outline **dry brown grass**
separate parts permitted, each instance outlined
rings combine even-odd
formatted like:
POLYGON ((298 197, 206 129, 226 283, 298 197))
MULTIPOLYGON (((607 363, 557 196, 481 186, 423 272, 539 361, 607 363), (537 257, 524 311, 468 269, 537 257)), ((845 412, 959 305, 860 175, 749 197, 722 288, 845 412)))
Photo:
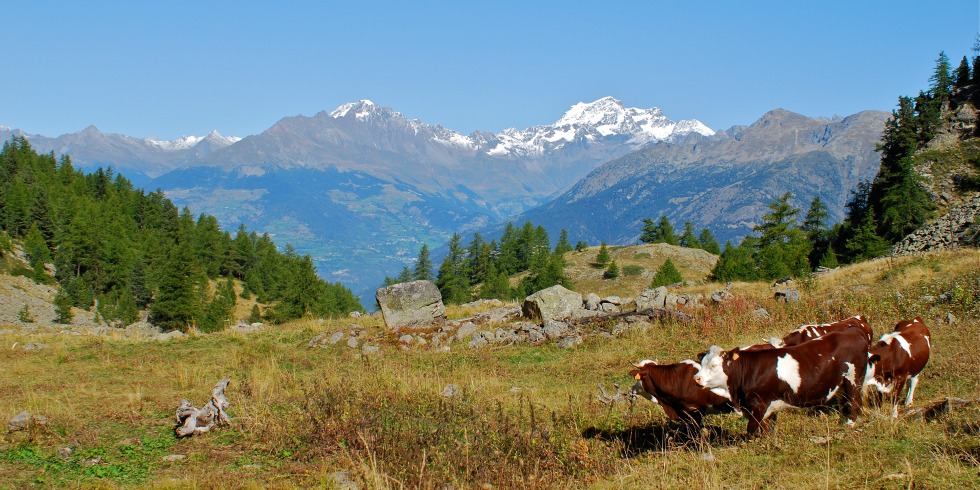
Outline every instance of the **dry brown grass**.
MULTIPOLYGON (((980 484, 980 407, 973 406, 931 422, 893 420, 886 413, 870 408, 856 430, 842 426, 836 413, 781 412, 775 433, 763 439, 744 441, 745 422, 734 416, 709 416, 704 435, 689 440, 669 431, 662 409, 645 401, 607 406, 595 401, 596 383, 629 385, 628 362, 651 357, 668 363, 690 357, 714 343, 731 347, 782 333, 800 324, 865 313, 879 335, 900 319, 920 314, 932 330, 934 350, 916 395, 917 405, 950 396, 980 398, 980 372, 969 363, 980 344, 980 251, 964 250, 953 253, 859 264, 798 284, 804 301, 788 305, 773 302, 769 283, 736 283, 734 302, 692 310, 696 320, 689 324, 664 324, 614 339, 591 338, 573 351, 551 346, 514 346, 472 350, 456 343, 450 353, 400 351, 378 316, 332 321, 303 320, 268 331, 194 336, 165 343, 61 335, 0 337, 0 422, 26 410, 46 416, 50 425, 34 431, 5 434, 0 443, 0 487, 187 487, 286 488, 329 487, 332 472, 346 470, 366 488, 475 488, 487 483, 499 488, 760 488, 908 488, 957 488, 980 484), (233 376, 227 393, 234 426, 191 439, 175 440, 172 434, 174 411, 181 398, 204 403, 213 384, 227 373, 233 376), (319 332, 344 329, 353 322, 383 347, 381 356, 366 356, 342 343, 322 350, 305 346, 319 332), (11 344, 41 341, 50 347, 36 352, 10 348, 11 344), (772 321, 757 320, 747 313, 761 305, 771 313, 772 321), (448 399, 439 395, 447 384, 457 384, 461 395, 448 399), (68 459, 59 458, 57 449, 73 444, 75 451, 68 459), (926 298, 954 290, 948 301, 926 298), (163 460, 169 454, 187 455, 181 462, 163 460), (943 321, 948 312, 958 319, 952 326, 943 321), (97 457, 102 461, 89 467, 84 460, 97 457)), ((681 289, 708 292, 724 286, 704 283, 681 289)), ((450 316, 467 316, 471 310, 452 310, 450 316)), ((608 293, 630 297, 634 292, 612 290, 608 293)))

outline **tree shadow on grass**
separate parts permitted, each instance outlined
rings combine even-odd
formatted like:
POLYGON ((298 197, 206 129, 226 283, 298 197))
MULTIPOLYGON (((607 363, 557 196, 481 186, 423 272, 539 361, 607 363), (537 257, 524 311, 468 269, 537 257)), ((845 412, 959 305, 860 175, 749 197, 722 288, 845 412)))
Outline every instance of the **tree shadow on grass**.
POLYGON ((646 452, 664 452, 674 450, 704 451, 708 447, 722 447, 736 444, 744 440, 744 433, 735 433, 720 426, 705 426, 701 428, 679 424, 669 423, 627 428, 623 430, 607 430, 591 427, 582 432, 583 437, 589 439, 597 439, 611 441, 618 441, 622 443, 621 457, 631 458, 646 452))

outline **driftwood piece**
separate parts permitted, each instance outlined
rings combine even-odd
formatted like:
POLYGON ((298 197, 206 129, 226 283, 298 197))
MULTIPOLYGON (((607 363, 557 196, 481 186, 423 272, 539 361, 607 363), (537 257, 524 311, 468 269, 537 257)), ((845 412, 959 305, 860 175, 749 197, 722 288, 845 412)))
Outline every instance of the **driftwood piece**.
POLYGON ((935 402, 927 406, 908 410, 904 415, 905 418, 917 419, 921 420, 930 421, 940 417, 957 409, 976 403, 979 399, 975 399, 971 400, 959 398, 946 398, 946 399, 935 402))
POLYGON ((187 399, 182 400, 176 412, 177 425, 175 432, 179 438, 206 432, 217 426, 230 425, 230 419, 226 412, 229 403, 224 393, 232 376, 226 376, 213 387, 211 400, 200 408, 194 408, 187 399))
POLYGON ((618 384, 612 384, 616 391, 614 394, 609 394, 601 383, 597 385, 601 394, 596 395, 597 400, 604 404, 611 405, 621 401, 632 402, 635 398, 636 395, 631 391, 623 391, 618 384))

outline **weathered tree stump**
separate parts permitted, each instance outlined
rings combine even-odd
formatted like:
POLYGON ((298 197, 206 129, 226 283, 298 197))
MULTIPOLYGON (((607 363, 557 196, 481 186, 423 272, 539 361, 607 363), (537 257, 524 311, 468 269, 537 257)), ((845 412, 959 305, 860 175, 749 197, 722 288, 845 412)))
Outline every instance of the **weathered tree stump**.
POLYGON ((227 376, 219 381, 213 388, 211 400, 200 408, 193 407, 187 399, 182 400, 176 412, 178 426, 174 429, 178 438, 207 432, 216 426, 225 425, 230 425, 230 419, 225 411, 230 404, 224 394, 224 392, 232 376, 227 376))

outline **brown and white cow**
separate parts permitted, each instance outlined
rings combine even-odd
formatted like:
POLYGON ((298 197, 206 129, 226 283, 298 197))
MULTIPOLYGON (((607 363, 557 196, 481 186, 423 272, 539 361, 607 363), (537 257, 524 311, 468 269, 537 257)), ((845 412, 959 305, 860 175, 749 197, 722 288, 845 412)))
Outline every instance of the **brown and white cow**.
POLYGON ((903 404, 907 406, 912 404, 915 389, 918 383, 918 376, 928 362, 931 348, 930 332, 919 316, 911 320, 900 321, 896 325, 894 331, 883 335, 869 350, 868 366, 864 382, 865 389, 871 387, 888 396, 893 405, 893 417, 898 415, 898 399, 907 381, 908 391, 903 404))
POLYGON ((712 346, 703 360, 694 381, 708 389, 719 388, 727 389, 735 406, 748 420, 748 434, 753 437, 757 432, 768 433, 777 411, 790 407, 807 407, 824 405, 839 396, 849 424, 859 415, 861 406, 861 385, 868 361, 868 342, 864 332, 859 328, 849 328, 838 332, 834 332, 796 346, 752 351, 736 349, 726 352, 717 346, 712 346))
POLYGON ((856 315, 846 319, 831 323, 808 325, 803 325, 788 334, 781 339, 772 338, 768 342, 775 347, 785 347, 798 345, 802 343, 825 335, 829 333, 843 330, 847 328, 855 327, 860 329, 865 332, 869 346, 873 339, 873 332, 865 317, 861 315, 856 315))
POLYGON ((704 388, 694 382, 694 376, 700 368, 699 364, 692 360, 686 360, 673 364, 662 365, 650 360, 644 360, 634 365, 636 369, 629 372, 637 380, 631 391, 635 394, 660 405, 670 420, 700 426, 703 416, 708 413, 727 413, 735 410, 726 391, 704 388))

